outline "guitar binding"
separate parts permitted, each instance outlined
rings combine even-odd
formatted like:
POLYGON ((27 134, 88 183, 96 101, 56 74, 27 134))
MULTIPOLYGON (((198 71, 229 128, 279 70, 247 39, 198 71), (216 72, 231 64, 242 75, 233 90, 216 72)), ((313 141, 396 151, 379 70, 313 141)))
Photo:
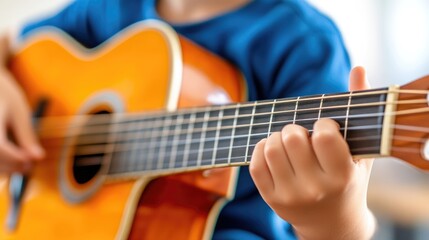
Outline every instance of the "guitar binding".
POLYGON ((107 91, 101 91, 90 97, 82 107, 77 115, 75 123, 78 127, 78 131, 73 127, 70 132, 70 136, 64 146, 59 166, 59 179, 60 189, 63 196, 68 202, 75 203, 79 203, 85 201, 98 191, 99 188, 104 184, 108 174, 114 149, 114 134, 106 134, 111 132, 110 128, 115 127, 115 116, 119 115, 111 113, 121 113, 125 111, 120 97, 113 92, 107 91), (97 148, 102 148, 102 151, 94 151, 90 149, 95 145, 86 143, 85 138, 97 136, 95 135, 101 135, 102 140, 97 143, 97 148), (106 115, 105 119, 109 119, 106 124, 96 125, 102 115, 106 115), (96 134, 91 134, 96 126, 96 134))
MULTIPOLYGON (((422 149, 422 156, 425 160, 429 161, 429 140, 428 138, 425 142, 425 143, 422 149)), ((429 107, 429 94, 426 95, 427 104, 429 107)))

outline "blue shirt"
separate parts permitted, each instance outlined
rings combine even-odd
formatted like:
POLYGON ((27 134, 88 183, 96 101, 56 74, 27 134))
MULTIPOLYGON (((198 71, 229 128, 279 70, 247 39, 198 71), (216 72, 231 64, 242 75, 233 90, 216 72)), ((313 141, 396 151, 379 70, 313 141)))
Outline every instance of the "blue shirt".
MULTIPOLYGON (((203 21, 189 24, 173 25, 174 29, 182 35, 235 64, 243 73, 247 81, 249 100, 267 99, 346 91, 350 66, 349 58, 339 31, 332 21, 304 1, 298 0, 255 0, 237 9, 203 21)), ((65 31, 85 46, 91 48, 98 45, 131 24, 146 19, 160 19, 156 11, 156 0, 79 0, 72 3, 56 15, 26 26, 21 32, 24 37, 32 30, 41 26, 56 26, 65 31)), ((242 167, 238 181, 235 199, 227 204, 220 214, 213 239, 295 239, 291 226, 277 216, 265 203, 260 196, 251 179, 248 168, 242 167)))

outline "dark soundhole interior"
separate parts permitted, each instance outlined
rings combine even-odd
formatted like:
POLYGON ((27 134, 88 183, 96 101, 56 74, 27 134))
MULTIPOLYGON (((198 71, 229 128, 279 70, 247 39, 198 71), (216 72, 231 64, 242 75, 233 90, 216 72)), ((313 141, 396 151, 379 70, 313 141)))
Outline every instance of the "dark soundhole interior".
POLYGON ((110 112, 104 111, 99 111, 94 114, 79 131, 79 135, 76 140, 75 151, 73 165, 73 175, 77 183, 82 184, 89 182, 93 178, 95 177, 100 170, 105 156, 109 133, 110 121, 107 115, 110 112), (102 117, 100 121, 100 115, 106 115, 102 117))

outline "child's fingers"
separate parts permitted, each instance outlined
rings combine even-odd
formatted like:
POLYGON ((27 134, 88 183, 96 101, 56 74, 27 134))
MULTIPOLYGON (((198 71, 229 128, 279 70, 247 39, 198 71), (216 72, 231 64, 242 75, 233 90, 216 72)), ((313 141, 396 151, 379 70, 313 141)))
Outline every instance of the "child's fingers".
POLYGON ((349 83, 350 88, 349 86, 350 91, 363 90, 371 88, 367 79, 365 69, 362 67, 358 66, 358 67, 353 68, 350 74, 349 83))
POLYGON ((283 128, 282 132, 283 144, 286 150, 288 157, 296 176, 302 180, 306 182, 313 179, 318 177, 321 172, 323 171, 314 153, 309 135, 308 130, 301 126, 297 125, 288 125, 283 128))
POLYGON ((264 139, 259 142, 256 145, 253 152, 249 168, 250 173, 255 184, 258 189, 262 194, 262 191, 267 191, 272 192, 274 189, 274 185, 273 178, 270 171, 264 156, 264 150, 266 142, 266 139, 264 139))
POLYGON ((5 112, 6 107, 0 107, 0 172, 4 172, 23 171, 27 170, 29 167, 30 161, 27 160, 24 153, 20 149, 10 142, 7 135, 7 120, 5 112))
POLYGON ((19 147, 24 151, 25 151, 30 161, 31 160, 41 160, 44 156, 44 150, 40 145, 35 134, 31 121, 30 111, 26 105, 17 103, 16 110, 12 113, 13 119, 11 126, 14 136, 19 147))
POLYGON ((351 171, 352 167, 354 166, 347 143, 339 131, 339 127, 337 123, 332 120, 328 119, 321 119, 315 123, 312 138, 313 147, 316 155, 319 161, 326 173, 330 174, 334 174, 340 176, 348 175, 351 171))
POLYGON ((277 185, 293 182, 294 171, 293 167, 290 162, 287 151, 286 151, 282 142, 282 134, 279 132, 275 132, 267 139, 264 150, 264 155, 269 169, 273 178, 275 189, 277 185))

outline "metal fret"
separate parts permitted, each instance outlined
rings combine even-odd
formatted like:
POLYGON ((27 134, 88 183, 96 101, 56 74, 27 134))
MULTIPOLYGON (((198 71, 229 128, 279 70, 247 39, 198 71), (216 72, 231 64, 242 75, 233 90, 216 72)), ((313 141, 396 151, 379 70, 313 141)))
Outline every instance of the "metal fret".
POLYGON ((294 114, 293 123, 294 125, 296 123, 296 119, 297 115, 298 105, 300 97, 299 96, 296 100, 295 110, 294 114))
POLYGON ((190 123, 192 117, 192 113, 188 112, 179 112, 182 117, 181 124, 178 124, 178 130, 179 128, 177 135, 177 144, 175 148, 176 153, 174 157, 174 168, 183 168, 184 164, 185 157, 184 153, 187 146, 187 139, 189 131, 190 123))
POLYGON ((329 118, 334 119, 339 125, 341 130, 342 129, 343 129, 345 124, 345 120, 344 116, 346 115, 346 107, 344 106, 347 106, 349 100, 348 96, 336 97, 332 97, 337 95, 335 94, 326 94, 324 98, 323 104, 323 108, 320 115, 321 118, 329 118), (337 106, 342 106, 340 107, 335 107, 337 106))
POLYGON ((147 165, 145 169, 151 170, 155 169, 154 168, 155 150, 154 149, 157 141, 155 136, 157 136, 157 128, 153 127, 150 133, 150 142, 147 155, 147 165))
POLYGON ((119 160, 119 165, 118 169, 121 171, 127 171, 132 160, 131 156, 132 152, 132 147, 124 149, 123 145, 127 146, 132 145, 133 141, 131 135, 132 135, 133 121, 131 121, 123 124, 124 130, 124 137, 122 138, 121 149, 122 154, 121 155, 121 159, 117 159, 119 160))
POLYGON ((177 155, 177 151, 179 143, 179 140, 181 129, 182 124, 184 119, 182 114, 179 114, 177 118, 177 121, 174 128, 174 133, 173 140, 171 145, 172 145, 170 153, 169 168, 172 169, 174 168, 176 160, 177 155))
POLYGON ((246 146, 245 159, 245 163, 249 162, 248 161, 249 153, 249 148, 251 135, 254 119, 256 109, 257 101, 255 101, 253 105, 252 114, 251 113, 251 118, 249 126, 249 130, 247 142, 246 146))
POLYGON ((293 121, 296 112, 295 110, 296 106, 295 99, 292 101, 287 101, 277 100, 275 106, 275 113, 274 113, 271 125, 271 132, 280 132, 286 124, 291 124, 293 121))
POLYGON ((191 141, 188 156, 189 154, 189 159, 187 165, 187 167, 193 167, 191 166, 199 167, 201 164, 201 160, 199 160, 199 153, 198 151, 201 144, 200 142, 202 133, 201 129, 203 128, 204 121, 203 121, 205 113, 204 111, 197 111, 195 117, 195 123, 194 121, 191 137, 191 141))
POLYGON ((125 168, 124 167, 125 164, 123 162, 125 158, 125 152, 121 150, 122 140, 127 138, 123 136, 126 135, 126 129, 127 125, 124 123, 127 121, 123 121, 118 123, 115 130, 116 130, 116 143, 114 146, 113 152, 110 164, 110 172, 124 172, 125 168))
POLYGON ((167 142, 168 137, 169 133, 169 127, 171 126, 172 118, 172 117, 167 115, 164 120, 162 129, 160 142, 159 149, 158 154, 159 152, 157 163, 157 169, 164 169, 164 159, 167 142))
POLYGON ((219 112, 219 115, 216 130, 216 134, 214 143, 212 159, 212 165, 215 165, 216 161, 216 156, 218 148, 218 143, 220 131, 224 109, 224 107, 222 106, 219 112))
POLYGON ((321 116, 321 114, 323 106, 323 102, 325 94, 322 94, 320 102, 319 110, 317 119, 320 120, 321 116))
POLYGON ((272 106, 270 119, 269 121, 269 125, 267 133, 267 137, 271 136, 270 135, 271 130, 272 126, 272 122, 274 114, 275 107, 276 103, 276 99, 274 99, 272 106))
POLYGON ((220 111, 217 107, 213 108, 209 108, 208 115, 207 124, 206 122, 207 127, 205 131, 205 134, 204 147, 202 151, 202 156, 201 165, 206 166, 211 166, 212 164, 212 159, 214 150, 215 152, 214 145, 216 140, 216 136, 218 120, 220 111))
POLYGON ((250 135, 248 143, 248 151, 247 158, 249 158, 256 144, 261 140, 266 137, 269 127, 269 122, 271 117, 272 107, 272 100, 265 100, 263 101, 258 101, 255 107, 253 115, 252 123, 250 127, 251 131, 250 130, 250 135))
POLYGON ((233 147, 234 140, 236 127, 237 123, 238 114, 239 112, 240 104, 238 103, 236 107, 235 112, 234 118, 233 125, 231 133, 230 145, 229 149, 228 158, 228 164, 231 164, 231 158, 233 147))
MULTIPOLYGON (((371 126, 382 126, 384 117, 382 113, 384 113, 385 106, 384 104, 378 105, 367 105, 365 104, 385 102, 386 100, 387 93, 368 95, 361 95, 357 94, 368 91, 360 91, 358 92, 354 92, 350 105, 353 106, 360 104, 360 107, 351 107, 349 111, 347 136, 346 140, 349 144, 350 150, 353 155, 374 154, 380 154, 381 150, 381 144, 382 128, 374 128, 371 126), (355 116, 365 115, 369 117, 355 117, 355 116), (378 138, 371 138, 374 136, 378 136, 378 138), (358 140, 363 139, 365 140, 358 140)), ((369 90, 370 93, 373 90, 369 90)))
POLYGON ((345 121, 344 128, 344 139, 348 138, 347 137, 348 120, 349 118, 350 107, 352 96, 352 92, 349 93, 349 94, 347 106, 345 121))
POLYGON ((219 133, 219 137, 217 142, 216 155, 216 164, 230 164, 230 159, 229 157, 231 153, 230 151, 231 145, 231 141, 233 141, 232 134, 235 129, 233 126, 236 121, 237 109, 237 105, 229 105, 235 107, 230 107, 223 109, 223 114, 219 133))
POLYGON ((136 137, 132 137, 132 146, 130 150, 129 159, 127 166, 127 170, 130 171, 134 170, 134 168, 141 168, 144 166, 139 165, 138 160, 138 150, 141 145, 139 141, 143 133, 143 131, 139 130, 135 131, 136 129, 140 129, 140 125, 141 125, 143 121, 138 121, 133 122, 130 128, 131 128, 131 133, 136 137))
POLYGON ((148 169, 146 168, 148 163, 147 152, 149 150, 149 146, 151 138, 150 138, 152 130, 152 128, 148 128, 148 120, 150 123, 150 119, 142 119, 137 127, 137 131, 139 132, 138 141, 137 158, 137 163, 134 170, 137 169, 141 171, 148 169))
POLYGON ((247 105, 243 106, 241 104, 238 108, 238 114, 236 122, 236 126, 234 130, 231 149, 230 160, 231 163, 238 163, 242 162, 245 155, 247 146, 247 142, 249 135, 250 121, 252 117, 251 115, 253 106, 251 105, 247 105))
POLYGON ((320 95, 315 95, 313 96, 309 96, 300 98, 299 100, 299 104, 298 109, 296 115, 295 124, 297 124, 307 129, 311 132, 313 128, 315 122, 317 121, 321 111, 320 108, 320 95))
POLYGON ((197 166, 201 166, 202 162, 203 155, 204 151, 204 145, 205 143, 207 130, 208 120, 210 116, 210 114, 209 107, 207 107, 205 112, 204 113, 202 130, 201 131, 200 144, 198 150, 198 155, 197 166))
POLYGON ((184 152, 183 163, 182 167, 184 167, 184 168, 188 166, 189 154, 192 138, 192 132, 194 125, 196 116, 196 112, 194 111, 193 111, 190 116, 187 132, 185 145, 184 152))
POLYGON ((280 131, 283 126, 291 123, 300 125, 306 128, 311 132, 314 122, 322 118, 330 118, 339 123, 344 138, 350 146, 350 150, 353 155, 370 154, 378 154, 380 143, 381 131, 380 127, 383 123, 386 94, 384 92, 371 94, 359 94, 360 92, 331 94, 254 102, 253 103, 195 108, 165 115, 139 119, 126 120, 117 125, 123 127, 115 129, 116 134, 111 165, 109 173, 116 174, 128 172, 175 169, 179 168, 188 169, 195 169, 204 167, 247 164, 254 148, 255 144, 265 137, 269 137, 272 132, 280 131))

